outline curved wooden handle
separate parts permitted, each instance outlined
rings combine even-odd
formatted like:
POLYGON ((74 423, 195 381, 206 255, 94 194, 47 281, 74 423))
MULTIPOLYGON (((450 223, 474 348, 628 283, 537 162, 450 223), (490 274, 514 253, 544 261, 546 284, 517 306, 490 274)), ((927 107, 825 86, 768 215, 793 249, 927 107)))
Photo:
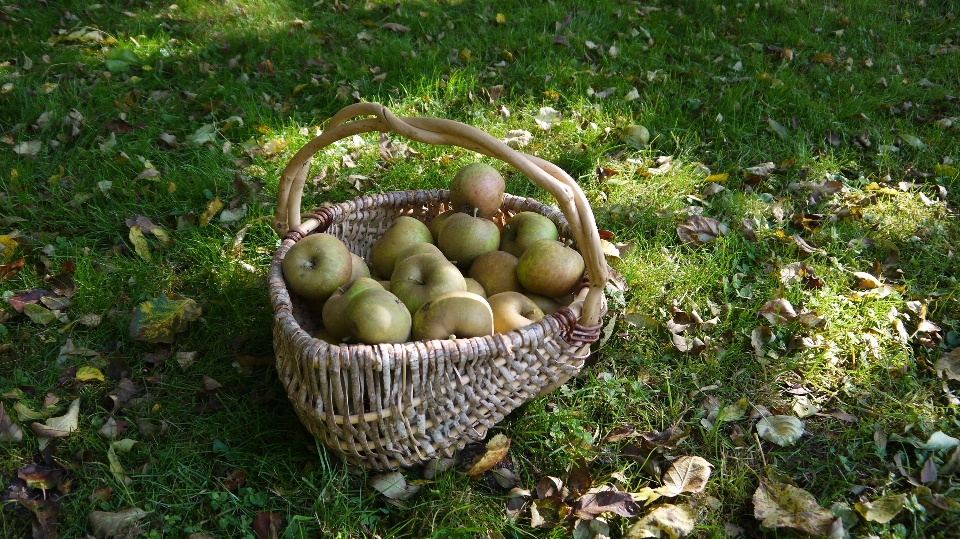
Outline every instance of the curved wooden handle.
POLYGON ((603 291, 608 278, 607 267, 593 213, 588 201, 576 181, 560 168, 546 160, 515 150, 482 130, 455 121, 435 118, 399 118, 383 105, 375 103, 358 103, 344 108, 331 118, 324 132, 307 143, 292 158, 280 175, 276 213, 273 225, 276 231, 282 235, 301 225, 300 209, 305 182, 311 158, 319 151, 337 141, 357 134, 375 131, 398 134, 415 141, 431 144, 456 146, 498 159, 512 166, 554 197, 568 222, 585 262, 590 283, 580 320, 583 326, 592 326, 598 324, 603 311, 603 291), (349 121, 360 116, 374 116, 366 119, 349 121))

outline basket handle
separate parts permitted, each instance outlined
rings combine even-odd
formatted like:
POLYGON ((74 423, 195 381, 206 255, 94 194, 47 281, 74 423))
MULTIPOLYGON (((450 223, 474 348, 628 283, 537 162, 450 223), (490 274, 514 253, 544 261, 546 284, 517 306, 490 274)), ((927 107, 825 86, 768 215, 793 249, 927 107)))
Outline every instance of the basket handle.
POLYGON ((602 250, 599 234, 591 207, 579 185, 565 171, 548 161, 513 149, 484 131, 456 121, 434 118, 397 117, 382 104, 365 102, 350 105, 342 109, 329 120, 326 130, 303 146, 291 159, 280 175, 274 228, 282 236, 302 226, 300 209, 304 187, 311 159, 316 153, 338 140, 358 134, 376 131, 391 132, 422 143, 456 146, 498 159, 512 166, 554 197, 567 220, 585 262, 590 285, 581 314, 581 324, 585 326, 598 325, 603 312, 603 293, 608 277, 606 262, 602 250), (348 121, 361 116, 375 116, 367 119, 348 121))

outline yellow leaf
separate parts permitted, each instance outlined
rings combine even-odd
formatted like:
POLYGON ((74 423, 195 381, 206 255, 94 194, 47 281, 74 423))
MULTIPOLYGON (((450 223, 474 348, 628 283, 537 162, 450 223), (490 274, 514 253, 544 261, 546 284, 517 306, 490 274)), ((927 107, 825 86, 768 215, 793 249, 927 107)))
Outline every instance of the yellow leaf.
POLYGON ((497 24, 505 24, 506 20, 505 14, 501 13, 497 13, 495 19, 497 24))
POLYGON ((728 173, 722 173, 718 174, 712 174, 705 178, 704 182, 717 182, 719 183, 724 182, 728 179, 729 175, 728 173))
POLYGON ((18 179, 19 175, 19 173, 17 169, 12 169, 10 175, 11 182, 12 181, 18 179))
POLYGON ((498 434, 490 439, 486 445, 486 451, 479 461, 475 463, 467 473, 467 475, 475 478, 484 472, 490 470, 506 456, 510 445, 510 439, 502 434, 498 434))
POLYGON ((78 369, 75 378, 80 381, 84 382, 89 381, 104 381, 104 376, 100 370, 94 367, 88 366, 83 366, 78 369))
POLYGON ((269 127, 262 124, 256 124, 252 127, 258 132, 264 134, 270 134, 271 131, 269 127))
POLYGON ((173 240, 165 230, 159 227, 154 227, 153 232, 154 236, 161 240, 164 245, 169 246, 175 242, 173 240))
POLYGON ((171 194, 177 190, 177 185, 173 182, 168 182, 167 188, 168 194, 171 194))
POLYGON ((464 50, 460 52, 460 58, 466 62, 470 61, 472 57, 472 52, 468 49, 464 49, 464 50))
POLYGON ((152 259, 149 248, 149 245, 139 225, 135 225, 130 228, 129 237, 130 241, 133 243, 135 252, 142 258, 147 261, 151 261, 152 259))
POLYGON ((199 218, 200 225, 203 226, 207 225, 214 216, 223 208, 223 204, 219 197, 215 197, 215 199, 209 202, 206 209, 199 218))
POLYGON ((137 340, 156 343, 161 342, 172 342, 175 334, 186 330, 189 322, 198 319, 202 313, 200 306, 193 300, 188 298, 172 300, 162 293, 157 298, 140 303, 134 311, 129 330, 131 337, 137 340))
POLYGON ((18 246, 18 243, 9 235, 0 235, 0 262, 7 262, 13 259, 14 252, 18 246))

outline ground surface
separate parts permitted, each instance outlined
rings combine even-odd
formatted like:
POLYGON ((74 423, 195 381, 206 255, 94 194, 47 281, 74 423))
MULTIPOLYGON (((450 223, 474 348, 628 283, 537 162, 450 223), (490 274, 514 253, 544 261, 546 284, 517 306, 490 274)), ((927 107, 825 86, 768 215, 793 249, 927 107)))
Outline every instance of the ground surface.
MULTIPOLYGON (((4 487, 0 537, 82 537, 124 531, 149 537, 501 537, 792 536, 946 537, 958 520, 960 321, 958 244, 960 32, 949 2, 769 2, 716 6, 706 2, 381 2, 299 1, 65 2, 0 0, 0 400, 0 478, 4 487), (265 272, 279 239, 269 226, 281 166, 338 109, 356 100, 378 101, 401 115, 450 117, 503 137, 530 137, 523 150, 555 162, 579 181, 594 208, 613 265, 627 280, 628 290, 611 298, 611 321, 593 365, 555 394, 528 404, 501 423, 520 494, 452 470, 426 482, 416 470, 404 472, 421 490, 405 501, 389 500, 370 485, 371 475, 344 468, 301 427, 274 372, 265 272), (171 343, 150 343, 148 330, 172 329, 173 313, 189 319, 171 343), (131 322, 135 309, 160 313, 152 323, 131 322), (581 496, 605 485, 607 505, 581 496), (41 449, 37 434, 63 434, 41 449)), ((366 137, 339 143, 312 165, 304 206, 396 189, 444 187, 459 167, 479 157, 467 151, 366 137)), ((523 177, 496 162, 512 193, 551 200, 523 177)))

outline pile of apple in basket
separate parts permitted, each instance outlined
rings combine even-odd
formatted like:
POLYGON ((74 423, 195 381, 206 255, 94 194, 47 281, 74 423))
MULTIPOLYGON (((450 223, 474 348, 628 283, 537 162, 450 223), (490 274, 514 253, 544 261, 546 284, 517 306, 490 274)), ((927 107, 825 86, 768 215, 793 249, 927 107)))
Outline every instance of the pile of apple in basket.
POLYGON ((536 321, 569 303, 586 270, 582 255, 559 241, 558 229, 550 219, 536 212, 517 212, 502 229, 491 220, 503 202, 505 181, 492 166, 476 162, 460 169, 450 184, 451 210, 443 212, 426 224, 412 217, 400 216, 371 246, 369 265, 336 237, 323 233, 310 234, 291 247, 282 263, 283 274, 290 290, 307 299, 312 309, 321 316, 324 326, 313 335, 332 344, 355 343, 375 344, 437 339, 468 338, 512 331, 536 321))

